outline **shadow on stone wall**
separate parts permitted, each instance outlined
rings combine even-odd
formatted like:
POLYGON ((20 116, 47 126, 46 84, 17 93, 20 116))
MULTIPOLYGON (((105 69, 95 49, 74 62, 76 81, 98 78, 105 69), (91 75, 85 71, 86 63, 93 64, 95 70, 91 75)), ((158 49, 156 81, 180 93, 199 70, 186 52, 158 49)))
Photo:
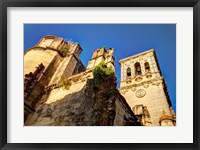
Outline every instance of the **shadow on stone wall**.
POLYGON ((109 77, 103 82, 99 82, 93 79, 89 79, 84 87, 78 92, 71 94, 65 96, 64 98, 50 104, 44 104, 46 103, 40 105, 36 108, 36 112, 30 117, 26 123, 26 125, 41 126, 84 126, 113 125, 113 121, 115 116, 115 103, 116 95, 114 94, 116 89, 116 84, 113 84, 115 81, 109 77))
MULTIPOLYGON (((80 91, 67 95, 63 98, 49 104, 45 103, 42 104, 37 107, 35 113, 30 116, 25 125, 30 126, 114 126, 114 120, 116 119, 120 121, 119 125, 138 125, 135 120, 127 119, 126 116, 130 116, 130 118, 134 118, 134 114, 132 112, 130 108, 125 106, 124 103, 126 104, 125 100, 120 97, 117 89, 116 88, 116 78, 114 74, 103 76, 105 78, 100 78, 100 77, 92 79, 88 79, 84 87, 80 91), (123 111, 119 110, 123 108, 123 111), (129 120, 131 121, 129 124, 129 120), (125 114, 128 113, 128 115, 125 114)), ((46 96, 48 97, 49 92, 46 96)), ((62 86, 58 88, 63 88, 62 86)))

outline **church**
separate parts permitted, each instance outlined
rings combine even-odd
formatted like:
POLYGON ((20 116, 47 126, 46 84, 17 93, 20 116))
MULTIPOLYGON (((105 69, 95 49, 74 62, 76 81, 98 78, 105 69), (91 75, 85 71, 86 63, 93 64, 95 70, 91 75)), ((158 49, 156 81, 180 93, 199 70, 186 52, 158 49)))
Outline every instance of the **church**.
POLYGON ((40 40, 34 47, 28 49, 24 55, 24 125, 27 126, 176 126, 176 118, 168 93, 166 84, 160 69, 155 50, 151 49, 139 54, 134 55, 119 61, 121 68, 121 77, 120 88, 116 89, 115 63, 114 48, 108 48, 102 47, 93 51, 92 57, 89 61, 87 66, 85 67, 79 58, 82 51, 81 46, 77 43, 66 42, 63 38, 51 35, 47 35, 40 40))

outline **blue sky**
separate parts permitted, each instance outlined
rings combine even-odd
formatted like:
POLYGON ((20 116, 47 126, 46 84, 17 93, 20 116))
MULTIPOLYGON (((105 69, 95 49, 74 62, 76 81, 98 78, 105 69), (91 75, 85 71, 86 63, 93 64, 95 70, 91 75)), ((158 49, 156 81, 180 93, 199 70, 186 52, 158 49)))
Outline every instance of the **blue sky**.
POLYGON ((67 40, 71 40, 80 44, 83 49, 83 51, 80 58, 85 66, 87 66, 87 64, 92 55, 92 51, 103 46, 107 48, 111 47, 115 49, 115 53, 114 54, 115 58, 116 70, 117 82, 120 82, 120 67, 118 62, 119 60, 132 55, 151 49, 155 49, 160 67, 163 75, 167 84, 168 89, 173 108, 176 112, 176 24, 24 24, 24 52, 29 48, 34 46, 43 36, 48 35, 55 35, 63 38, 67 40))

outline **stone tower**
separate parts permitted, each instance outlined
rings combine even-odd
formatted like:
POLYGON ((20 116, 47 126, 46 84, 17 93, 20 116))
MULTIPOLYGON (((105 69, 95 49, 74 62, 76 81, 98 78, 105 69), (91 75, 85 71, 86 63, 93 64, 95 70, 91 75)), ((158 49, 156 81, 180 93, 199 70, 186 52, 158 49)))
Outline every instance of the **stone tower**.
POLYGON ((35 111, 35 108, 40 104, 40 100, 42 96, 41 90, 42 92, 44 89, 56 87, 61 79, 65 79, 72 75, 74 75, 85 70, 85 67, 79 59, 82 49, 78 43, 68 43, 62 38, 55 36, 49 35, 44 37, 33 47, 28 49, 24 55, 24 101, 25 105, 24 114, 24 120, 26 120, 27 116, 35 111))
POLYGON ((167 91, 167 87, 161 72, 157 59, 155 51, 152 49, 142 53, 128 57, 119 61, 121 68, 121 79, 119 91, 124 97, 134 113, 142 124, 148 126, 174 126, 176 118, 171 106, 171 102, 167 91))
POLYGON ((88 63, 87 69, 89 69, 93 68, 99 64, 102 63, 107 65, 107 67, 109 67, 113 69, 115 72, 115 67, 114 60, 115 62, 115 57, 113 56, 114 50, 113 48, 109 48, 107 51, 105 48, 106 47, 102 47, 94 51, 93 52, 92 57, 88 63))

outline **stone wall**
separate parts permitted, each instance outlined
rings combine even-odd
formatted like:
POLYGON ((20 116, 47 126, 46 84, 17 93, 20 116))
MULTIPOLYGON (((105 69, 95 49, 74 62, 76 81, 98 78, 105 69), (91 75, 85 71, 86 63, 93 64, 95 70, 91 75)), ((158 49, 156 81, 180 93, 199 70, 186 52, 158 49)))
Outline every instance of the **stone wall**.
POLYGON ((37 107, 35 113, 29 116, 28 120, 26 121, 25 125, 32 126, 109 126, 116 125, 120 126, 129 125, 140 125, 125 100, 116 89, 115 78, 111 77, 107 77, 105 81, 100 83, 96 80, 91 78, 91 70, 86 73, 81 73, 71 78, 71 86, 67 89, 64 87, 60 87, 53 89, 50 93, 43 96, 45 102, 37 107), (83 79, 78 79, 81 75, 83 79), (90 78, 89 80, 88 75, 90 78))
POLYGON ((27 95, 25 99, 26 104, 33 108, 33 110, 35 106, 40 99, 41 97, 41 92, 44 88, 44 87, 48 85, 55 71, 60 63, 62 59, 58 53, 59 52, 47 50, 43 51, 38 51, 34 49, 30 51, 25 55, 25 60, 24 58, 25 64, 30 64, 30 67, 26 67, 24 70, 24 72, 29 73, 34 71, 38 65, 38 64, 42 63, 44 66, 45 67, 43 72, 42 72, 41 76, 36 82, 33 88, 27 95), (29 57, 29 54, 34 56, 33 58, 29 57), (34 58, 36 59, 34 61, 30 61, 34 58), (43 56, 46 55, 46 57, 43 56))
POLYGON ((114 121, 114 126, 129 126, 133 125, 133 126, 137 125, 139 126, 141 125, 131 110, 131 109, 122 95, 117 91, 116 90, 116 94, 117 98, 115 102, 115 111, 116 113, 114 121))
POLYGON ((35 71, 35 67, 37 67, 42 62, 45 67, 46 69, 50 63, 51 63, 58 53, 57 51, 53 51, 49 49, 48 51, 48 49, 38 48, 34 48, 30 50, 25 53, 24 58, 24 75, 35 71))

